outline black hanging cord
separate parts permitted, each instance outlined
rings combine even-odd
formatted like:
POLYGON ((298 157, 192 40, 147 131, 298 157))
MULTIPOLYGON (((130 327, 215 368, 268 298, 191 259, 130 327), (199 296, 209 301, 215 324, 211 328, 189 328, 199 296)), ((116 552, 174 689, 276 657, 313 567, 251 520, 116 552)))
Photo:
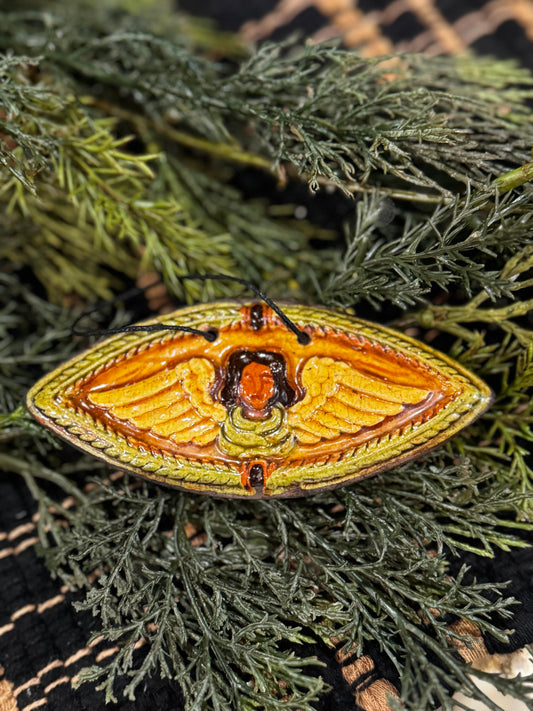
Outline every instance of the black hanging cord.
MULTIPOLYGON (((149 332, 166 330, 187 332, 204 337, 209 342, 216 340, 217 334, 215 330, 200 330, 189 327, 165 324, 152 324, 144 326, 126 326, 114 329, 104 329, 83 331, 76 328, 79 321, 100 310, 96 308, 84 313, 77 318, 72 326, 71 331, 73 335, 82 336, 101 336, 132 332, 149 332)), ((244 279, 227 275, 217 274, 213 275, 195 274, 190 274, 176 277, 181 281, 188 280, 208 281, 213 280, 223 280, 236 282, 246 287, 269 306, 279 317, 285 327, 296 335, 298 342, 302 345, 307 345, 310 341, 309 335, 297 327, 269 297, 254 284, 244 279)), ((125 292, 115 299, 108 303, 112 304, 129 299, 138 294, 161 283, 161 278, 147 287, 141 288, 136 287, 125 292)))

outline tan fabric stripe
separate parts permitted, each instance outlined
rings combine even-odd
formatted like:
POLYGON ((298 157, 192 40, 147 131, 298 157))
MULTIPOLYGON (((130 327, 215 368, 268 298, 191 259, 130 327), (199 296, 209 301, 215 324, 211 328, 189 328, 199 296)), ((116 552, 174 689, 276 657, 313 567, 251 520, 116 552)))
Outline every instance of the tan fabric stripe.
MULTIPOLYGON (((37 522, 39 521, 39 514, 35 513, 32 517, 32 521, 21 525, 8 532, 0 532, 0 542, 5 541, 12 541, 22 535, 30 533, 35 530, 37 522)), ((38 537, 34 536, 23 541, 16 547, 11 547, 0 550, 0 560, 13 555, 18 555, 39 541, 38 537)), ((61 507, 66 509, 73 508, 77 502, 73 496, 67 496, 61 503, 61 507)), ((114 480, 123 476, 125 473, 119 470, 110 475, 109 479, 114 480)), ((92 482, 83 488, 87 492, 98 485, 92 482)))
POLYGON ((32 522, 27 522, 11 530, 9 533, 5 532, 0 532, 0 542, 6 540, 12 541, 18 537, 27 533, 31 532, 35 527, 32 522))
POLYGON ((146 289, 143 295, 147 302, 150 312, 156 312, 160 314, 169 313, 175 310, 170 294, 164 283, 155 283, 159 280, 160 276, 156 271, 146 271, 140 268, 136 281, 136 286, 142 289, 146 289))
POLYGON ((113 655, 119 651, 119 648, 115 646, 104 650, 97 655, 95 659, 96 662, 98 663, 107 658, 113 655))
MULTIPOLYGON (((323 15, 331 21, 332 17, 341 11, 353 9, 354 5, 354 0, 314 0, 314 4, 319 11, 323 15)), ((317 43, 331 40, 340 36, 338 28, 332 23, 318 29, 310 39, 317 43)))
MULTIPOLYGON (((13 695, 15 698, 27 689, 41 684, 44 676, 55 669, 62 668, 70 665, 87 655, 93 653, 93 648, 103 641, 103 637, 99 636, 88 645, 74 653, 64 661, 57 659, 43 667, 34 677, 30 679, 13 691, 13 695)), ((45 695, 52 690, 59 685, 69 683, 77 678, 77 675, 73 676, 64 675, 49 683, 43 690, 45 695)), ((44 695, 42 699, 36 700, 19 711, 30 711, 47 703, 47 699, 44 695)), ((113 647, 102 651, 96 658, 96 661, 110 656, 118 651, 118 647, 113 647)), ((145 642, 141 639, 141 643, 137 643, 134 648, 138 648, 145 642)), ((4 710, 0 706, 0 711, 4 710)), ((16 708, 12 711, 18 711, 16 708)))
POLYGON ((37 605, 37 613, 41 614, 43 612, 51 608, 65 600, 65 594, 59 594, 54 597, 44 602, 37 605))
POLYGON ((47 703, 47 699, 46 698, 42 698, 38 700, 37 700, 22 708, 21 711, 33 711, 33 709, 39 708, 47 703))
MULTIPOLYGON (((435 54, 443 51, 443 46, 447 52, 463 51, 481 36, 492 34, 501 23, 516 17, 533 39, 533 0, 492 0, 479 10, 468 12, 452 24, 447 21, 434 6, 431 0, 394 0, 382 10, 369 12, 362 16, 367 20, 381 26, 390 25, 406 12, 413 10, 428 29, 409 40, 400 41, 394 46, 389 43, 384 53, 388 53, 392 51, 435 54), (428 7, 430 12, 424 12, 428 7)), ((323 41, 341 35, 348 30, 350 23, 360 22, 359 15, 354 11, 355 3, 350 0, 313 0, 324 15, 340 13, 338 20, 339 29, 335 30, 332 25, 321 29, 315 35, 316 41, 323 41), (348 9, 352 14, 345 14, 348 9)))
MULTIPOLYGON (((0 532, 0 542, 7 541, 12 541, 21 536, 30 533, 35 530, 40 515, 36 512, 32 517, 32 521, 20 525, 8 532, 4 531, 0 532)), ((38 537, 34 537, 23 542, 14 548, 7 548, 0 551, 0 559, 13 554, 17 554, 25 550, 28 545, 32 545, 38 541, 38 537)), ((66 509, 73 508, 76 503, 75 497, 69 495, 61 503, 61 507, 66 509)), ((119 470, 108 476, 113 481, 123 476, 125 473, 119 470)), ((84 491, 88 491, 98 485, 92 482, 84 487, 84 491)))
POLYGON ((0 551, 0 559, 8 557, 12 555, 18 555, 23 552, 28 548, 32 546, 39 541, 37 537, 33 537, 27 539, 19 544, 18 546, 10 548, 6 548, 0 551))
MULTIPOLYGON (((466 44, 470 45, 480 38, 494 33, 497 28, 502 24, 513 17, 513 3, 499 0, 493 0, 485 5, 480 10, 467 13, 457 20, 454 24, 455 29, 461 36, 466 44)), ((533 12, 533 7, 530 11, 533 12)))
POLYGON ((391 683, 384 679, 380 678, 367 688, 355 694, 355 703, 368 711, 386 711, 392 708, 389 703, 389 697, 399 700, 400 698, 396 689, 391 683))
POLYGON ((289 23, 301 12, 306 8, 313 4, 312 0, 280 0, 272 10, 258 20, 252 20, 245 22, 240 29, 240 33, 246 40, 254 42, 266 37, 271 34, 277 29, 289 23))
POLYGON ((392 52, 393 46, 389 39, 383 36, 379 23, 382 13, 374 12, 364 13, 357 8, 355 0, 315 0, 309 4, 316 5, 317 9, 330 18, 334 32, 329 28, 325 28, 317 33, 317 38, 324 39, 328 36, 340 35, 346 46, 353 48, 358 47, 364 56, 377 56, 392 52))
POLYGON ((369 18, 374 22, 382 24, 388 24, 392 22, 407 10, 407 0, 395 0, 382 10, 377 10, 368 12, 363 15, 357 8, 357 0, 310 0, 308 4, 313 5, 325 16, 332 21, 336 19, 339 27, 343 27, 349 26, 349 18, 356 19, 362 16, 369 18))
MULTIPOLYGON (((89 654, 93 653, 95 647, 104 640, 103 636, 99 636, 88 645, 74 653, 64 661, 60 660, 55 660, 44 667, 32 678, 17 688, 14 692, 16 696, 29 687, 41 683, 41 679, 50 671, 57 668, 69 666, 85 656, 89 654)), ((116 645, 103 650, 95 657, 95 661, 98 662, 111 656, 120 650, 116 645)), ((145 640, 141 639, 134 645, 134 649, 138 649, 146 644, 145 640)), ((64 677, 61 678, 70 680, 71 677, 64 677)))
POLYGON ((56 680, 48 685, 48 686, 44 688, 44 693, 47 694, 56 687, 62 684, 66 683, 70 683, 70 677, 66 676, 65 676, 56 680))
POLYGON ((83 657, 91 653, 91 647, 86 647, 79 650, 72 655, 64 662, 64 666, 66 667, 76 662, 83 657))
POLYGON ((433 0, 409 0, 409 6, 423 24, 424 24, 431 30, 438 41, 442 51, 449 53, 460 53, 465 51, 467 47, 452 25, 451 26, 435 5, 433 0))
MULTIPOLYGON (((36 612, 40 614, 65 600, 65 594, 68 590, 67 586, 62 586, 61 593, 39 604, 30 604, 26 605, 12 613, 10 618, 11 622, 15 622, 21 617, 32 612, 36 612)), ((8 624, 1 628, 0 629, 0 635, 5 632, 7 632, 10 625, 8 624)))
POLYGON ((453 23, 448 22, 432 0, 394 0, 381 11, 362 12, 358 9, 356 0, 280 0, 273 10, 259 20, 246 22, 240 31, 247 39, 256 40, 266 37, 274 30, 288 23, 299 13, 308 7, 314 6, 332 23, 317 32, 314 39, 323 39, 341 35, 348 47, 359 47, 365 56, 376 56, 394 51, 392 43, 382 34, 381 26, 390 24, 410 9, 428 29, 410 41, 399 43, 398 48, 402 51, 425 51, 432 55, 440 52, 455 53, 464 52, 470 44, 483 35, 491 34, 504 21, 514 18, 523 28, 529 38, 533 40, 533 0, 493 0, 478 11, 468 13, 453 23))
POLYGON ((389 25, 396 21, 400 16, 409 11, 409 7, 408 0, 394 0, 380 12, 380 24, 389 25))
POLYGON ((23 684, 17 687, 14 691, 14 696, 16 697, 29 688, 40 684, 39 678, 33 677, 27 681, 23 684))
POLYGON ((54 669, 58 668, 63 666, 63 662, 61 660, 57 659, 47 665, 40 670, 37 675, 40 680, 45 674, 46 674, 54 669))
POLYGON ((315 0, 315 2, 309 4, 315 4, 319 11, 326 16, 332 16, 344 10, 353 8, 355 4, 354 0, 315 0))
POLYGON ((36 610, 36 605, 32 604, 28 604, 19 609, 11 615, 10 619, 13 623, 18 619, 24 615, 36 610))
POLYGON ((532 0, 506 0, 505 5, 511 9, 516 19, 523 29, 528 39, 533 40, 533 4, 532 0))
POLYGON ((345 44, 349 48, 353 48, 358 47, 364 56, 377 56, 392 52, 393 48, 392 42, 382 34, 381 29, 377 21, 380 13, 371 13, 367 14, 355 8, 340 12, 332 18, 332 24, 338 28, 345 44))
MULTIPOLYGON (((24 691, 32 686, 39 685, 43 676, 45 676, 48 672, 58 668, 68 666, 84 656, 93 652, 93 647, 104 640, 101 636, 93 642, 91 646, 87 646, 79 650, 72 655, 64 662, 58 659, 50 663, 37 672, 36 676, 30 679, 18 687, 14 693, 16 697, 24 691)), ((62 679, 70 680, 70 677, 62 677, 62 679)))
POLYGON ((356 659, 350 664, 344 664, 352 653, 338 650, 336 654, 336 659, 342 666, 342 671, 345 681, 351 686, 356 685, 354 690, 354 702, 367 711, 390 711, 391 707, 388 701, 388 696, 399 700, 398 690, 388 681, 382 678, 377 678, 373 680, 371 675, 375 668, 372 658, 365 655, 356 659))
POLYGON ((40 684, 42 679, 46 674, 55 669, 63 667, 63 661, 57 659, 52 662, 48 664, 39 671, 37 673, 34 677, 30 679, 23 684, 16 688, 14 692, 15 697, 19 696, 22 692, 29 688, 40 684))
POLYGON ((244 23, 240 30, 240 34, 248 41, 257 41, 269 36, 273 31, 289 23, 300 13, 307 8, 314 6, 326 17, 330 19, 331 26, 318 31, 314 39, 322 39, 340 34, 348 47, 359 47, 364 56, 378 56, 392 51, 394 45, 382 34, 378 21, 382 13, 377 12, 364 13, 357 9, 355 0, 280 0, 271 11, 258 20, 251 20, 244 23))
MULTIPOLYGON (((101 659, 105 658, 118 651, 118 647, 113 647, 103 651, 97 656, 95 660, 98 661, 101 659)), ((138 649, 146 644, 146 640, 140 638, 133 647, 134 651, 138 649)), ((79 674, 75 674, 75 675, 71 677, 71 682, 76 683, 79 678, 79 674)), ((99 638, 100 642, 103 638, 99 638)))
POLYGON ((487 655, 488 651, 483 640, 481 632, 477 626, 469 621, 463 620, 459 620, 449 625, 450 629, 466 638, 463 640, 452 638, 451 642, 456 648, 461 657, 467 662, 471 662, 487 655))
MULTIPOLYGON (((3 677, 0 681, 0 711, 19 711, 13 689, 13 683, 3 677)), ((0 666, 0 676, 4 676, 4 669, 0 666)))

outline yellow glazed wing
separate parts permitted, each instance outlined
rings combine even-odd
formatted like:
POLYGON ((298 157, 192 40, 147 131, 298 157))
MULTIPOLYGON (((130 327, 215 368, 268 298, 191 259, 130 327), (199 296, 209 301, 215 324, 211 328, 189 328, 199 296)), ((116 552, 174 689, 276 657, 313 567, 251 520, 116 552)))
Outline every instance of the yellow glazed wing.
POLYGON ((323 439, 334 439, 343 434, 353 434, 363 427, 374 426, 380 423, 388 416, 398 415, 406 406, 420 403, 429 395, 429 390, 402 384, 396 384, 376 375, 368 375, 345 362, 328 357, 310 357, 302 369, 301 381, 306 393, 301 401, 288 410, 288 421, 301 444, 314 444, 323 439))
POLYGON ((215 370, 213 365, 208 359, 195 357, 180 363, 174 367, 125 385, 89 393, 89 399, 94 405, 105 408, 113 416, 134 425, 138 429, 169 439, 178 444, 189 443, 204 445, 214 441, 219 431, 219 423, 224 420, 227 413, 224 407, 214 401, 211 394, 215 381, 215 370))

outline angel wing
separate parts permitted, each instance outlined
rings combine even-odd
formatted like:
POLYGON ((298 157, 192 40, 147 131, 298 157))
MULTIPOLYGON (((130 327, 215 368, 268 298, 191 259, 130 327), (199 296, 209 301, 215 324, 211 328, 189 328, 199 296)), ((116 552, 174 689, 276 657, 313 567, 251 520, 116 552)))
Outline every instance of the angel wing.
POLYGON ((132 383, 103 391, 90 393, 89 398, 95 405, 105 408, 113 416, 132 424, 141 430, 167 438, 178 444, 191 443, 205 445, 213 442, 219 431, 219 423, 224 420, 227 414, 226 409, 212 399, 211 390, 215 381, 215 370, 213 365, 208 359, 195 357, 181 363, 176 366, 132 383))
POLYGON ((342 434, 353 434, 365 426, 374 426, 381 422, 388 416, 399 414, 406 405, 419 403, 427 397, 429 391, 418 387, 396 384, 378 376, 369 376, 343 361, 337 361, 332 358, 314 356, 309 359, 302 370, 301 381, 306 393, 303 399, 288 410, 288 423, 292 426, 297 439, 303 444, 314 444, 323 439, 333 439, 342 434))

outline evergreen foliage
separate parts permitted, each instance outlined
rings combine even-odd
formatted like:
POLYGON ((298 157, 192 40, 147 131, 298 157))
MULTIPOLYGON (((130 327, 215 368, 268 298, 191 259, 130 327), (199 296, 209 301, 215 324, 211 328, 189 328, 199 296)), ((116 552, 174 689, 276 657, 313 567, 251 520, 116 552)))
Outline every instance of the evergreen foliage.
MULTIPOLYGON (((81 680, 98 680, 111 700, 116 676, 129 676, 128 695, 150 674, 177 678, 192 709, 311 709, 324 687, 312 660, 298 657, 299 644, 317 638, 333 648, 336 639, 362 653, 368 640, 377 640, 401 675, 404 709, 452 709, 450 690, 461 688, 473 699, 483 695, 455 656, 455 646, 461 639, 447 627, 450 616, 473 622, 485 634, 504 640, 512 628, 513 602, 502 587, 495 603, 465 572, 450 578, 448 558, 465 550, 489 557, 494 549, 522 545, 521 530, 531 529, 533 406, 532 270, 530 158, 533 124, 527 102, 533 77, 507 61, 406 56, 383 63, 329 46, 267 45, 242 58, 242 46, 174 18, 153 32, 146 17, 107 7, 41 12, 30 10, 0 15, 0 178, 0 467, 23 478, 38 502, 41 548, 52 571, 74 588, 87 590, 82 606, 100 617, 103 635, 121 648, 109 664, 87 669, 81 680), (234 274, 256 280, 271 294, 356 309, 384 321, 394 312, 397 327, 436 337, 438 346, 487 379, 496 392, 496 403, 482 419, 434 454, 345 489, 298 501, 225 502, 161 489, 108 470, 94 460, 60 445, 28 416, 22 403, 32 382, 81 348, 69 331, 74 318, 91 302, 110 297, 148 268, 162 274, 172 296, 190 301, 237 293, 224 282, 182 284, 176 277, 189 272, 234 274), (259 170, 285 184, 295 181, 353 196, 353 218, 347 221, 345 245, 312 221, 296 221, 284 199, 247 200, 235 178, 243 167, 259 170)), ((499 688, 522 699, 533 681, 490 678, 499 688)), ((135 306, 115 318, 120 324, 139 316, 135 306)))

